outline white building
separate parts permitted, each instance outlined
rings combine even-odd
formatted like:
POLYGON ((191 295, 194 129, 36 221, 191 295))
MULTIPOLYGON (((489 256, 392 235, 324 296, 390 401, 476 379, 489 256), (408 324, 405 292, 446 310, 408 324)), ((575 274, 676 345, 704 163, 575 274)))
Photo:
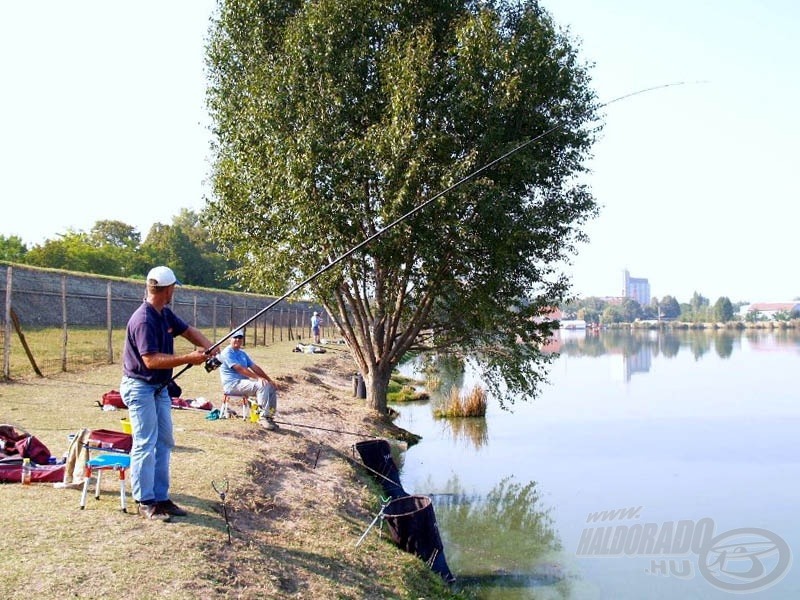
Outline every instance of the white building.
POLYGON ((794 314, 800 314, 800 302, 794 301, 789 302, 760 302, 754 303, 744 306, 740 309, 740 314, 744 316, 751 312, 758 312, 761 318, 769 320, 774 320, 776 314, 781 313, 794 314))
POLYGON ((634 299, 642 306, 648 306, 651 300, 649 280, 645 278, 638 278, 630 277, 629 271, 627 269, 623 271, 624 284, 623 285, 623 293, 624 297, 634 299))

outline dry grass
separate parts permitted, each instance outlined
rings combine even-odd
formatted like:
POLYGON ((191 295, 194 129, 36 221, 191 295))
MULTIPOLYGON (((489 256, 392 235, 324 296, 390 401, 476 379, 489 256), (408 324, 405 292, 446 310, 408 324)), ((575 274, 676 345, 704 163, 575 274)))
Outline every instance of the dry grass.
POLYGON ((485 390, 479 386, 474 386, 470 391, 465 394, 456 386, 452 386, 448 397, 444 401, 443 406, 439 407, 434 410, 434 416, 441 418, 460 417, 484 417, 486 413, 487 403, 487 395, 485 390))
MULTIPOLYGON (((378 510, 378 488, 355 459, 351 445, 363 438, 341 433, 347 431, 393 438, 399 432, 352 397, 352 363, 345 353, 305 354, 291 352, 292 342, 247 350, 280 384, 278 421, 283 423, 280 432, 267 432, 241 419, 209 421, 198 411, 174 411, 177 444, 172 461, 172 498, 190 511, 190 516, 168 523, 151 522, 119 510, 118 489, 108 478, 97 502, 90 493, 86 510, 79 510, 79 489, 56 489, 50 484, 0 485, 0 509, 8 543, 0 558, 0 597, 13 597, 22 591, 39 598, 269 598, 457 598, 419 559, 400 550, 374 529, 357 549, 355 544, 378 510), (220 497, 211 484, 227 481, 226 506, 233 537, 230 545, 220 497)), ((103 412, 96 405, 103 392, 119 388, 120 365, 104 365, 85 372, 0 383, 0 420, 36 435, 59 457, 67 448, 67 435, 85 427, 118 429, 125 411, 103 412)), ((178 378, 185 398, 205 397, 219 406, 219 375, 194 367, 178 378)))
POLYGON ((440 376, 432 373, 427 375, 425 382, 425 387, 432 392, 438 391, 442 385, 442 380, 440 376))
MULTIPOLYGON (((65 361, 67 371, 85 370, 94 366, 108 364, 110 352, 113 361, 118 361, 121 355, 125 336, 124 328, 113 329, 110 339, 111 349, 109 353, 109 335, 107 329, 84 327, 69 327, 65 343, 63 330, 56 328, 25 328, 22 340, 17 333, 12 330, 9 347, 9 367, 11 380, 35 376, 34 364, 45 377, 60 374, 65 361), (29 357, 24 345, 32 356, 29 357)), ((289 340, 289 327, 272 329, 268 334, 271 344, 281 344, 284 339, 289 340)), ((210 340, 219 339, 226 331, 214 330, 210 328, 200 328, 210 340)), ((264 346, 263 331, 257 343, 264 346)), ((0 338, 5 333, 0 329, 0 338)), ((185 342, 179 337, 178 343, 185 342)), ((295 342, 302 338, 295 338, 295 342)))

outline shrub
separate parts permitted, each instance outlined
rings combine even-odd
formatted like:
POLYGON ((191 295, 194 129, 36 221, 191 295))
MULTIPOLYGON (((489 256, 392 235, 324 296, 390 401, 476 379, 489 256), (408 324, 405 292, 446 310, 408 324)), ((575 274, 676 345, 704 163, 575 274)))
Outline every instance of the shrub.
POLYGON ((460 389, 456 385, 450 389, 450 394, 443 406, 434 410, 434 416, 439 418, 458 417, 484 417, 486 412, 487 402, 487 394, 484 388, 475 385, 467 394, 462 394, 460 389))

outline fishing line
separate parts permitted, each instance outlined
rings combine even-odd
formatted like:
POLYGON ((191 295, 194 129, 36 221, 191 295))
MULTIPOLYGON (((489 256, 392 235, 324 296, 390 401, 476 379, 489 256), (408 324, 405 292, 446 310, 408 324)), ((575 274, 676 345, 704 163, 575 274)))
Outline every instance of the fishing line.
MULTIPOLYGON (((518 145, 495 159, 463 177, 369 236, 287 291, 275 300, 233 329, 206 350, 206 355, 218 347, 232 336, 236 331, 245 327, 266 313, 279 303, 284 300, 321 275, 349 257, 400 223, 412 217, 446 194, 452 191, 525 148, 564 127, 573 121, 562 121, 541 133, 518 145)), ((624 94, 579 113, 579 116, 601 109, 620 101, 639 95, 658 90, 673 87, 700 83, 704 81, 678 81, 649 87, 624 94)), ((206 371, 210 372, 220 366, 218 360, 214 357, 210 357, 205 364, 206 371)), ((169 381, 173 381, 193 365, 187 364, 169 381)))
MULTIPOLYGON (((367 465, 363 461, 359 462, 355 458, 350 456, 331 445, 318 439, 316 442, 321 448, 323 446, 340 457, 345 459, 373 474, 377 477, 383 479, 392 484, 397 485, 398 483, 390 478, 367 465)), ((365 437, 369 437, 373 439, 386 439, 381 437, 353 433, 351 434, 365 437)), ((314 429, 321 429, 327 431, 339 433, 337 430, 327 429, 317 427, 305 426, 314 429)), ((355 455, 356 451, 355 445, 350 445, 351 454, 355 455)), ((315 457, 318 461, 319 456, 315 457)), ((277 421, 275 423, 284 423, 277 421)), ((351 432, 342 432, 346 434, 351 432)))
POLYGON ((281 425, 286 425, 296 427, 301 427, 335 433, 351 435, 359 437, 366 437, 374 439, 379 439, 381 437, 364 433, 333 429, 303 424, 275 420, 274 423, 281 425))

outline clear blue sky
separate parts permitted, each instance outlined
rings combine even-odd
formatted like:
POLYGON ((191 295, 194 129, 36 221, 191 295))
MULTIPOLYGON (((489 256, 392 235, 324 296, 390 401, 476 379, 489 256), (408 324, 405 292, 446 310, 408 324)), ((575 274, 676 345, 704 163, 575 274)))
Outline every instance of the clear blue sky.
MULTIPOLYGON (((722 294, 736 300, 782 300, 800 296, 800 282, 794 277, 799 197, 794 179, 800 135, 798 60, 800 56, 800 5, 790 0, 678 0, 670 3, 629 0, 541 0, 543 4, 580 44, 582 57, 593 64, 593 84, 603 102, 637 90, 670 83, 705 81, 642 94, 607 107, 603 135, 596 147, 589 183, 602 207, 601 215, 586 228, 592 241, 582 246, 569 271, 580 295, 616 295, 621 293, 623 268, 633 276, 649 278, 654 296, 672 295, 686 302, 695 290, 714 301, 722 294)), ((101 0, 0 3, 0 114, 3 120, 0 148, 0 196, 3 206, 0 235, 18 235, 30 246, 71 229, 88 231, 97 219, 114 219, 129 223, 145 235, 154 222, 169 223, 182 207, 198 210, 204 205, 210 154, 205 103, 204 44, 214 0, 111 2, 101 0)))

